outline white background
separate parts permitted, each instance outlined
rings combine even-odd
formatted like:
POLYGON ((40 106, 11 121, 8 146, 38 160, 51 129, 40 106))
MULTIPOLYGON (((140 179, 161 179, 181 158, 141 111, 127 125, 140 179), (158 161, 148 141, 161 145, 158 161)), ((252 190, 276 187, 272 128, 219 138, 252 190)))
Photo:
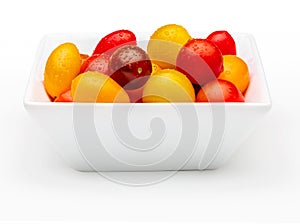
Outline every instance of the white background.
POLYGON ((90 221, 139 221, 216 221, 275 222, 300 221, 300 155, 299 138, 300 90, 299 86, 300 44, 299 8, 296 1, 190 1, 186 0, 182 1, 91 1, 87 0, 18 1, 11 0, 0 2, 0 103, 0 222, 32 223, 33 221, 49 223, 59 221, 58 223, 81 221, 86 224, 90 221), (55 32, 93 32, 106 33, 119 29, 130 29, 134 31, 153 31, 158 27, 168 23, 178 23, 189 29, 209 32, 220 29, 226 29, 231 32, 245 32, 252 33, 256 39, 263 63, 273 102, 272 109, 257 131, 251 135, 223 168, 214 171, 194 172, 180 172, 166 181, 155 185, 144 187, 131 187, 115 184, 94 173, 81 173, 68 168, 55 151, 51 142, 33 124, 23 107, 22 100, 39 41, 44 34, 55 32))

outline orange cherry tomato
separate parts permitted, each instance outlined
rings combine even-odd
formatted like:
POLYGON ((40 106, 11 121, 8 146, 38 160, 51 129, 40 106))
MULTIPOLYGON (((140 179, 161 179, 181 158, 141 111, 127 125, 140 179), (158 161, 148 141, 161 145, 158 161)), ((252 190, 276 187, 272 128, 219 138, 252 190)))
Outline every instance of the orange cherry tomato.
POLYGON ((226 80, 231 82, 244 94, 250 82, 250 77, 248 67, 246 63, 240 58, 234 55, 224 55, 223 58, 223 63, 224 69, 219 76, 218 79, 226 80))

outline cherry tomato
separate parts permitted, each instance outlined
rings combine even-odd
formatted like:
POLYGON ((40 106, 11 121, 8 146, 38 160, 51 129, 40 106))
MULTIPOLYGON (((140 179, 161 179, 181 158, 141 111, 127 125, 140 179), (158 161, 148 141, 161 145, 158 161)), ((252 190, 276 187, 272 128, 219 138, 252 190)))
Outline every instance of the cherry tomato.
POLYGON ((232 82, 242 93, 245 93, 246 89, 247 89, 250 82, 250 76, 248 66, 245 61, 237 56, 233 55, 224 55, 223 58, 224 71, 222 72, 218 78, 232 82))
POLYGON ((125 44, 128 45, 137 45, 136 41, 136 37, 134 33, 128 30, 117 30, 107 35, 100 40, 95 49, 93 53, 94 54, 100 54, 105 53, 109 55, 110 55, 119 47, 125 44))
POLYGON ((139 88, 145 84, 151 74, 152 70, 152 64, 147 53, 144 50, 137 46, 130 45, 126 45, 121 47, 113 53, 110 59, 109 66, 111 77, 123 87, 128 90, 129 89, 135 89, 139 88))
POLYGON ((212 42, 219 48, 223 55, 236 55, 236 45, 234 40, 232 36, 226 31, 216 31, 212 33, 206 38, 212 42))
POLYGON ((109 56, 105 54, 101 54, 101 55, 96 54, 91 56, 85 60, 81 67, 80 72, 81 73, 88 71, 97 71, 106 74, 108 74, 108 70, 109 56))
POLYGON ((176 62, 176 68, 187 76, 193 84, 197 84, 202 85, 218 77, 223 70, 223 62, 222 55, 218 47, 208 40, 204 39, 192 39, 186 43, 181 49, 178 55, 176 62))
POLYGON ((130 102, 133 103, 140 103, 144 102, 142 101, 144 86, 139 87, 141 88, 133 89, 127 89, 126 91, 130 99, 130 102))
POLYGON ((73 100, 71 96, 70 89, 64 92, 55 99, 54 102, 73 102, 73 100))
POLYGON ((197 95, 197 102, 243 102, 245 101, 243 96, 239 89, 232 83, 228 81, 224 80, 215 80, 210 82, 203 86, 197 95))
POLYGON ((89 55, 85 54, 80 54, 82 65, 89 57, 89 55))

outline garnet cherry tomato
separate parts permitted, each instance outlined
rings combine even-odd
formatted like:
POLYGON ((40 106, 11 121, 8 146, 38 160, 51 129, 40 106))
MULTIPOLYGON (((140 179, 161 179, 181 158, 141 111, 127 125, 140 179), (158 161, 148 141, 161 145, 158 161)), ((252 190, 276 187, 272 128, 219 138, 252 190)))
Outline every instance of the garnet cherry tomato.
POLYGON ((223 55, 236 55, 236 45, 234 40, 232 36, 226 31, 216 31, 212 33, 206 38, 212 42, 219 48, 223 55))
POLYGON ((93 53, 94 54, 100 54, 105 53, 109 55, 110 55, 119 47, 125 44, 128 45, 136 45, 136 37, 134 33, 128 30, 117 30, 107 35, 100 40, 95 49, 93 53))
POLYGON ((225 80, 215 80, 210 82, 203 86, 197 95, 197 102, 245 102, 244 98, 242 94, 236 86, 230 82, 225 80))
POLYGON ((148 55, 144 50, 137 46, 129 45, 125 45, 116 50, 113 54, 110 59, 109 66, 109 71, 113 79, 123 87, 127 90, 130 89, 135 89, 139 88, 145 84, 151 74, 152 70, 152 65, 148 55))
POLYGON ((198 84, 202 85, 212 80, 216 79, 223 70, 223 62, 222 55, 218 47, 208 40, 204 39, 192 39, 185 44, 181 49, 178 55, 176 62, 176 68, 187 76, 193 84, 198 84))

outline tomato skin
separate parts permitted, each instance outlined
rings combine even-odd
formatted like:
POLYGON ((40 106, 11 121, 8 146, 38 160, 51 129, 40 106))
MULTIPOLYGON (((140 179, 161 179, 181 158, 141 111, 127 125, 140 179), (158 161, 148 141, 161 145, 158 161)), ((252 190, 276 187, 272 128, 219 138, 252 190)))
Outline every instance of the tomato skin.
POLYGON ((190 80, 194 84, 204 85, 206 83, 218 77, 223 70, 223 60, 222 55, 218 47, 208 40, 204 39, 196 39, 196 38, 187 42, 181 49, 178 55, 176 62, 176 69, 180 71, 186 75, 190 80))
POLYGON ((142 86, 136 89, 129 89, 125 90, 127 93, 130 99, 130 102, 133 103, 142 103, 143 101, 142 102, 143 94, 144 86, 142 86))
POLYGON ((244 97, 238 88, 232 83, 228 81, 224 80, 215 80, 210 82, 203 86, 197 95, 197 97, 196 101, 199 102, 245 102, 244 97))
POLYGON ((87 58, 86 59, 82 61, 82 64, 80 69, 80 73, 86 72, 85 71, 89 65, 93 60, 99 56, 99 54, 95 54, 97 55, 92 55, 87 58))
POLYGON ((89 55, 85 54, 80 54, 82 65, 89 57, 89 55))
POLYGON ((109 56, 105 54, 98 55, 100 54, 95 54, 86 59, 82 65, 80 71, 80 73, 83 73, 87 71, 97 71, 106 74, 108 74, 108 72, 109 56))
POLYGON ((125 44, 128 45, 137 45, 136 38, 135 34, 132 32, 128 30, 117 30, 107 35, 100 40, 95 49, 93 53, 93 55, 96 54, 102 54, 104 53, 108 55, 111 55, 116 49, 125 44))
POLYGON ((68 90, 64 92, 60 95, 58 96, 60 97, 55 98, 54 102, 73 102, 73 100, 71 96, 70 89, 68 89, 68 90))
POLYGON ((247 88, 248 88, 250 81, 250 75, 247 63, 242 59, 239 57, 235 55, 224 55, 223 58, 224 71, 222 72, 218 78, 219 79, 226 80, 231 82, 243 93, 245 93, 247 88))
POLYGON ((210 34, 210 35, 206 38, 212 42, 219 48, 223 55, 236 55, 236 46, 235 42, 233 38, 227 31, 223 30, 221 31, 216 31, 210 34))
POLYGON ((118 83, 127 90, 130 89, 135 89, 139 88, 145 84, 151 74, 152 70, 152 64, 148 55, 143 49, 137 46, 125 45, 116 50, 113 54, 110 59, 109 66, 109 72, 111 77, 118 83))

